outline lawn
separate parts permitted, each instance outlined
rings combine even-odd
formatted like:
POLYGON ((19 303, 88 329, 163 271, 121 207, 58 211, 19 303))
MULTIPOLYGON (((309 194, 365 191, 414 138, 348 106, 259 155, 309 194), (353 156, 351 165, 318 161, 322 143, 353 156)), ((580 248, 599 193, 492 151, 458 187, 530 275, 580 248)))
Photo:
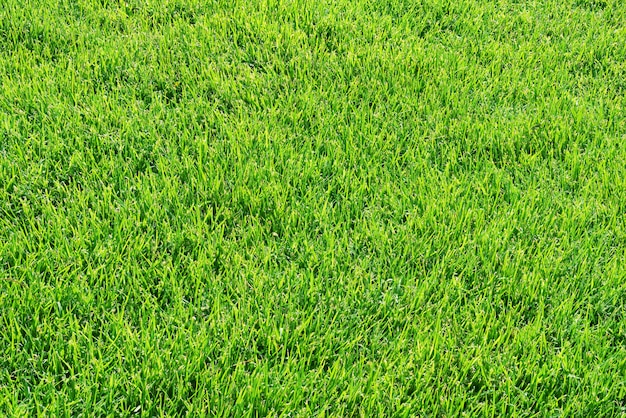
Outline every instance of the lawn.
POLYGON ((426 417, 473 416, 602 417, 626 416, 626 2, 619 0, 315 0, 0 0, 0 416, 426 417))

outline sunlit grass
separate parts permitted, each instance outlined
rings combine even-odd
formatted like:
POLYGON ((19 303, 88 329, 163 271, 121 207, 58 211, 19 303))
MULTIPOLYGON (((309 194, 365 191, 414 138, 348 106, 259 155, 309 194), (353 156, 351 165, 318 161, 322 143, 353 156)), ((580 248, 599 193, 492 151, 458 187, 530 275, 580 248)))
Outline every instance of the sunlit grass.
POLYGON ((626 413, 626 3, 616 0, 474 1, 228 1, 4 0, 0 14, 0 414, 10 416, 434 416, 619 416, 626 413))

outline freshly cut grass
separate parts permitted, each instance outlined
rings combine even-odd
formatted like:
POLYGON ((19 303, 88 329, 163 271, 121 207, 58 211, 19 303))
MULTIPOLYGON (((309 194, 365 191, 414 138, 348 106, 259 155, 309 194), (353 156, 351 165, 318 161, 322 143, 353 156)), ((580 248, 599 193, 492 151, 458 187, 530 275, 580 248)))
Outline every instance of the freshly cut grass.
POLYGON ((0 412, 7 416, 461 416, 625 416, 626 408, 626 2, 619 0, 379 1, 3 0, 0 15, 0 412))

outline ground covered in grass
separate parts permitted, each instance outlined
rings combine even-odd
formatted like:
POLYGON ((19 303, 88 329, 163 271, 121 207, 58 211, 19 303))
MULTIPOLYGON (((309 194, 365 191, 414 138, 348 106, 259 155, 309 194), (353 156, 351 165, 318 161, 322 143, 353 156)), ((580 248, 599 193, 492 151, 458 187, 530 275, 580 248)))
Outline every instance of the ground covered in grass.
POLYGON ((0 414, 11 416, 376 416, 620 416, 626 412, 626 3, 619 0, 457 1, 153 0, 4 0, 0 12, 0 414))

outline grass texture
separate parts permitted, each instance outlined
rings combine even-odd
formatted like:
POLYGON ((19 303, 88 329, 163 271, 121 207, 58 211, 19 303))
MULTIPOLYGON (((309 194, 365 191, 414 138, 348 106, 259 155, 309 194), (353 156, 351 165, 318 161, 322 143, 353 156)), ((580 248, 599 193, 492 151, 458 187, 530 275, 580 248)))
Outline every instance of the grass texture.
POLYGON ((2 0, 0 10, 0 414, 5 416, 434 417, 463 416, 609 417, 626 415, 626 2, 619 0, 374 0, 2 0))

